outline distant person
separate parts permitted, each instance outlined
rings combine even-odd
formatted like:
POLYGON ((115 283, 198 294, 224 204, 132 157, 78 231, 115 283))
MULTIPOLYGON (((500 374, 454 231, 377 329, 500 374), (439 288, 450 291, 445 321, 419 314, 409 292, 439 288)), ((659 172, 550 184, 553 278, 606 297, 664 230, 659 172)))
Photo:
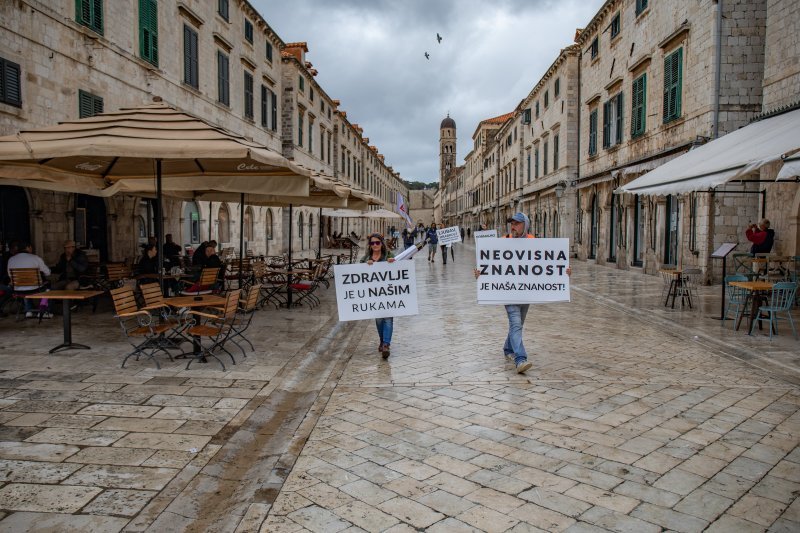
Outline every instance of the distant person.
MULTIPOLYGON (((454 254, 451 243, 446 245, 442 245, 440 246, 442 254, 443 264, 446 265, 447 263, 447 252, 449 248, 454 261, 454 254)), ((440 223, 438 226, 439 229, 444 229, 444 225, 440 223)))
POLYGON ((52 285, 54 289, 69 290, 77 290, 80 285, 79 278, 88 270, 89 262, 87 255, 81 250, 77 248, 75 241, 69 240, 64 242, 64 251, 60 256, 59 260, 52 272, 59 274, 59 279, 52 285))
POLYGON ((468 227, 466 230, 468 240, 470 237, 471 239, 471 228, 468 227))
MULTIPOLYGON (((394 262, 394 258, 392 252, 388 249, 382 236, 378 233, 374 233, 368 237, 368 250, 366 254, 359 262, 371 265, 377 262, 386 261, 390 263, 394 262)), ((387 359, 390 355, 391 340, 393 331, 393 317, 376 318, 375 320, 379 338, 379 351, 382 355, 383 359, 387 359)))
MULTIPOLYGON (((20 243, 19 248, 19 252, 13 256, 8 261, 7 266, 9 277, 11 276, 11 270, 23 268, 37 268, 41 274, 42 280, 51 274, 51 271, 41 258, 33 253, 32 245, 29 243, 20 243)), ((47 283, 43 281, 38 285, 28 286, 17 286, 13 287, 15 292, 19 292, 36 293, 41 292, 46 288, 47 283)), ((26 318, 33 318, 37 315, 33 310, 33 300, 27 298, 23 299, 26 318)), ((44 297, 40 302, 40 316, 47 319, 52 318, 52 314, 47 310, 48 302, 44 297)))
POLYGON ((204 266, 206 259, 206 255, 205 251, 209 244, 207 241, 204 241, 196 248, 192 255, 192 266, 196 267, 200 267, 204 266))
POLYGON ((753 255, 760 253, 770 253, 774 244, 775 234, 774 230, 770 229, 770 223, 768 219, 764 218, 757 224, 749 224, 746 232, 746 236, 749 241, 753 243, 750 252, 753 255))
POLYGON ((404 248, 407 249, 415 246, 415 241, 417 234, 417 230, 415 229, 410 231, 406 227, 402 233, 404 248))
POLYGON ((149 276, 139 278, 138 282, 142 284, 146 283, 159 282, 158 260, 158 247, 154 244, 146 244, 144 250, 143 254, 137 265, 137 274, 140 276, 149 276))

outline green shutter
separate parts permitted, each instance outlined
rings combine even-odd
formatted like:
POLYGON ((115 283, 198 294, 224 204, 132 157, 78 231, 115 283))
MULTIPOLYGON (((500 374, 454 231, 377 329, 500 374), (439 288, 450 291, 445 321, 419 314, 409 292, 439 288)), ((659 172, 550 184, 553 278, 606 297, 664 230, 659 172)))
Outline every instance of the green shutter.
POLYGON ((663 119, 664 123, 671 121, 680 117, 681 113, 682 71, 682 48, 680 48, 665 58, 664 67, 664 88, 663 119))
POLYGON ((624 109, 624 102, 623 93, 621 92, 617 96, 615 100, 617 116, 616 117, 616 128, 615 135, 614 144, 620 144, 623 139, 624 109))
POLYGON ((632 105, 631 128, 631 136, 633 137, 644 134, 646 127, 646 74, 644 74, 634 81, 632 88, 632 105))
POLYGON ((271 124, 271 128, 273 131, 277 131, 277 122, 278 108, 277 93, 271 92, 272 109, 271 124))
POLYGON ((602 145, 604 149, 610 146, 610 114, 611 102, 610 101, 603 103, 603 130, 602 145))
POLYGON ((100 97, 79 89, 79 118, 87 118, 103 113, 103 99, 100 97))
POLYGON ((140 29, 139 33, 140 41, 140 53, 141 57, 156 66, 158 66, 158 9, 157 0, 139 0, 139 23, 140 29))
POLYGON ((598 110, 596 109, 590 113, 589 122, 589 156, 597 154, 597 140, 598 118, 598 110))
POLYGON ((103 0, 76 0, 76 19, 78 23, 87 27, 102 35, 103 33, 103 0))

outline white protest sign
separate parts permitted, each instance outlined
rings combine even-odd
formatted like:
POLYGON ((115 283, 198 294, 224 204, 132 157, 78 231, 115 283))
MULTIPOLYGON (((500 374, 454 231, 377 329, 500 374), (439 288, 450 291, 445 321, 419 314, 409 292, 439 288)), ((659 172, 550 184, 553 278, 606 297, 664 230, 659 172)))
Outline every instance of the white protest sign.
POLYGON ((413 315, 419 314, 414 261, 397 261, 392 263, 384 262, 377 262, 372 265, 366 263, 335 265, 334 269, 339 321, 345 321, 413 315))
POLYGON ((460 228, 456 226, 445 228, 437 230, 438 245, 446 245, 455 243, 462 242, 460 232, 460 228))
POLYGON ((496 238, 497 236, 497 231, 493 229, 494 230, 487 230, 475 231, 473 234, 475 239, 488 238, 496 238))
POLYGON ((481 239, 476 242, 478 260, 477 267, 480 273, 477 282, 477 296, 479 304, 522 304, 570 301, 570 291, 569 278, 566 271, 569 265, 569 240, 564 238, 543 239, 513 238, 502 239, 481 239))

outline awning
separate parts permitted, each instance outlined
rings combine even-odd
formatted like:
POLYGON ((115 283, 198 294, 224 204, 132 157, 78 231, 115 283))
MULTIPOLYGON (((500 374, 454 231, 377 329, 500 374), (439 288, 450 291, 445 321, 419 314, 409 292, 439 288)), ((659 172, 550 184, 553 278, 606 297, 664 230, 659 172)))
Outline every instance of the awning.
POLYGON ((731 181, 756 173, 764 166, 772 163, 785 161, 777 179, 785 179, 800 175, 800 157, 790 157, 800 151, 800 109, 760 120, 699 147, 694 148, 687 153, 618 188, 615 193, 664 195, 711 189, 731 181))

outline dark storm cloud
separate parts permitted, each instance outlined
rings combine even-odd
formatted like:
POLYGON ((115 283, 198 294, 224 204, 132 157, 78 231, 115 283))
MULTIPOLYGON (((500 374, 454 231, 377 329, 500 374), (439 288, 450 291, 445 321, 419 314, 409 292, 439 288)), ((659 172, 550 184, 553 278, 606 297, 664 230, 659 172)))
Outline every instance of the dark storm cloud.
POLYGON ((362 126, 367 137, 386 157, 386 161, 407 180, 438 181, 438 148, 439 124, 449 111, 458 124, 458 164, 473 146, 471 136, 480 120, 512 111, 555 59, 560 49, 571 44, 575 29, 589 22, 603 0, 573 0, 551 1, 519 0, 488 1, 474 0, 297 0, 290 2, 271 0, 250 0, 285 42, 306 41, 309 47, 307 58, 319 72, 317 80, 332 98, 339 99, 350 120, 362 126), (444 39, 437 44, 437 31, 444 39))

